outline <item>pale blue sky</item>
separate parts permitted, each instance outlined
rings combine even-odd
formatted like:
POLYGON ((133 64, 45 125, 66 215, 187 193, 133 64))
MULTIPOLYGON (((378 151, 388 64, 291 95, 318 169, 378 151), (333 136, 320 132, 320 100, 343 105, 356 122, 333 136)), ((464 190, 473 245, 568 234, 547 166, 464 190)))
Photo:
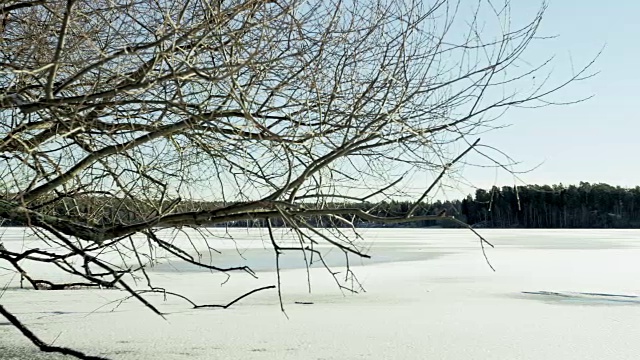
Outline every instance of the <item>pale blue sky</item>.
MULTIPOLYGON (((605 46, 593 69, 600 73, 590 80, 574 84, 553 99, 560 101, 570 100, 590 95, 595 96, 586 102, 567 106, 557 106, 539 109, 509 111, 501 121, 512 126, 482 135, 482 142, 497 147, 522 163, 515 170, 530 169, 541 163, 540 167, 529 173, 520 175, 521 179, 530 184, 576 183, 580 181, 605 182, 613 185, 630 186, 640 185, 640 124, 638 116, 640 76, 640 0, 601 1, 551 0, 540 31, 540 35, 559 35, 555 38, 536 45, 532 61, 539 52, 541 59, 555 54, 553 77, 565 77, 571 75, 571 63, 576 67, 583 66, 605 46)), ((512 185, 515 179, 508 172, 465 167, 464 176, 477 187, 512 185)), ((536 11, 539 1, 518 0, 512 2, 514 16, 526 15, 536 11)), ((471 188, 461 186, 461 192, 470 192, 471 188)), ((460 197, 453 192, 448 197, 460 197)))

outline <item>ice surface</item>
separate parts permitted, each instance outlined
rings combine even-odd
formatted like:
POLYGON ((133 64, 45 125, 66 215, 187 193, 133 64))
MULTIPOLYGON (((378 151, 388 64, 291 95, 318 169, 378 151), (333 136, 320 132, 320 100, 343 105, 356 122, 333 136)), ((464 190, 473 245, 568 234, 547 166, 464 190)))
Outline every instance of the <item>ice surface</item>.
MULTIPOLYGON (((323 268, 311 268, 312 294, 307 293, 306 272, 296 254, 288 254, 282 274, 284 299, 288 320, 279 310, 277 293, 271 290, 254 294, 228 309, 192 310, 184 300, 153 295, 148 298, 168 315, 165 321, 131 299, 119 304, 125 293, 115 290, 37 291, 19 289, 13 274, 0 269, 0 285, 13 280, 13 286, 0 298, 0 302, 46 341, 115 359, 507 359, 637 359, 640 352, 640 308, 636 296, 640 296, 640 230, 482 230, 482 234, 497 247, 487 251, 496 273, 485 264, 477 239, 469 231, 424 229, 363 229, 373 260, 351 261, 367 293, 343 296, 323 268), (313 302, 306 306, 295 302, 313 302)), ((224 303, 255 287, 275 284, 274 260, 263 230, 231 230, 236 242, 217 240, 216 247, 223 253, 205 253, 216 263, 253 265, 259 272, 257 280, 243 273, 234 274, 229 282, 221 286, 226 277, 188 267, 170 259, 152 270, 158 286, 190 296, 197 303, 224 303), (238 249, 247 260, 237 255, 238 249)), ((0 319, 0 359, 56 359, 61 357, 38 353, 18 331, 0 319)), ((42 245, 17 229, 3 229, 2 240, 9 250, 42 245)), ((328 255, 332 264, 340 265, 343 257, 337 252, 328 255)))

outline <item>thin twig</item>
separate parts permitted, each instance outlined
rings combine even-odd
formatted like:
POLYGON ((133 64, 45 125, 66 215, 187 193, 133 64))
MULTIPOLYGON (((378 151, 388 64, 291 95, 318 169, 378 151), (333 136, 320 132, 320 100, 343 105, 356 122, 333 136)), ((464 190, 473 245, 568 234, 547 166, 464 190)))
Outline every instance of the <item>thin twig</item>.
POLYGON ((440 181, 447 171, 458 161, 462 158, 470 151, 479 143, 480 139, 479 138, 458 156, 449 163, 444 166, 443 169, 439 175, 423 193, 420 197, 406 214, 407 218, 411 217, 416 210, 429 193, 440 181))

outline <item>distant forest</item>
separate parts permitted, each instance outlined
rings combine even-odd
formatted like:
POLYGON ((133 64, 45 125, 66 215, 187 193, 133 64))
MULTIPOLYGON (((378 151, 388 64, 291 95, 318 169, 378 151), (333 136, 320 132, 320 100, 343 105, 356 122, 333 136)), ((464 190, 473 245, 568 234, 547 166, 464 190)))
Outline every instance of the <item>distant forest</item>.
MULTIPOLYGON (((474 195, 461 200, 447 201, 421 205, 415 216, 439 214, 445 211, 446 216, 453 216, 477 228, 640 228, 640 186, 633 188, 624 188, 601 183, 595 184, 580 181, 579 185, 538 185, 493 187, 489 189, 477 189, 474 195)), ((376 215, 403 215, 412 207, 412 202, 393 201, 374 204, 344 204, 345 207, 360 207, 376 215)), ((406 223, 393 226, 412 227, 459 227, 454 223, 443 221, 422 221, 413 223, 406 223)), ((366 226, 366 223, 358 223, 359 226, 366 226)))
MULTIPOLYGON (((421 203, 414 213, 415 216, 436 215, 452 216, 477 228, 640 228, 640 186, 633 188, 614 187, 607 184, 593 184, 582 182, 578 185, 538 185, 493 187, 489 189, 477 189, 474 195, 461 200, 428 203, 421 203)), ((144 210, 145 205, 141 203, 135 204, 123 203, 112 198, 89 197, 72 202, 59 202, 53 206, 43 204, 42 207, 52 207, 46 211, 64 218, 75 211, 82 213, 102 213, 95 220, 100 223, 100 217, 112 223, 116 219, 122 223, 130 223, 144 220, 139 214, 153 214, 153 208, 144 210), (137 211, 129 211, 125 209, 137 209, 137 211)), ((378 216, 403 216, 415 203, 408 201, 384 201, 378 203, 360 202, 324 204, 331 207, 358 208, 378 216)), ((357 218, 348 218, 356 227, 459 227, 455 223, 444 220, 410 222, 397 225, 385 225, 366 222, 357 218)), ((179 203, 174 211, 213 210, 221 208, 225 204, 213 202, 191 202, 179 203)), ((306 224, 319 227, 330 226, 344 227, 348 225, 339 219, 322 216, 306 219, 306 224)), ((232 222, 215 226, 250 227, 258 227, 267 226, 263 219, 232 222)), ((23 224, 0 219, 0 226, 23 226, 23 224)), ((284 226, 282 220, 272 219, 272 226, 284 226)), ((314 209, 314 204, 308 204, 307 209, 314 209)))
POLYGON ((461 201, 457 201, 433 204, 433 211, 447 210, 447 212, 475 227, 500 228, 640 228, 640 187, 630 188, 616 187, 601 183, 595 184, 580 182, 578 186, 550 185, 506 186, 501 188, 477 189, 474 197, 470 195, 461 201))
MULTIPOLYGON (((441 214, 444 210, 448 216, 453 216, 477 228, 640 228, 640 186, 629 188, 616 187, 601 183, 595 184, 580 181, 579 185, 538 185, 493 187, 489 189, 477 189, 474 195, 461 200, 438 202, 422 205, 415 215, 441 214)), ((366 205, 375 209, 371 212, 375 214, 403 215, 414 203, 393 201, 366 205)), ((399 226, 406 227, 428 227, 432 226, 457 227, 456 224, 443 221, 424 221, 415 223, 406 223, 399 226)))

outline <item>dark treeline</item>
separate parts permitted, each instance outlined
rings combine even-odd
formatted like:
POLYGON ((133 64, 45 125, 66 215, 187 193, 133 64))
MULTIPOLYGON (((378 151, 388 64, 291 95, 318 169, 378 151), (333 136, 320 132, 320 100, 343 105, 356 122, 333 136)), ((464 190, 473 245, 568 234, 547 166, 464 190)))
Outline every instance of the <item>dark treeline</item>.
MULTIPOLYGON (((446 209, 446 215, 451 215, 475 227, 496 228, 640 228, 640 187, 630 188, 616 187, 601 183, 595 184, 582 182, 578 185, 538 185, 494 187, 490 189, 478 189, 475 193, 462 200, 436 202, 422 207, 422 214, 437 214, 446 209)), ((378 208, 385 209, 390 214, 401 214, 413 204, 409 202, 390 202, 378 204, 378 208)), ((404 226, 431 226, 456 227, 457 225, 445 222, 422 222, 404 226)))
MULTIPOLYGON (((633 188, 624 188, 601 183, 595 184, 582 182, 577 185, 538 185, 494 187, 490 189, 478 189, 475 193, 462 200, 447 201, 421 205, 415 215, 434 215, 446 210, 446 215, 455 217, 475 227, 496 228, 640 228, 640 186, 633 188)), ((344 206, 372 209, 371 213, 378 215, 403 215, 414 204, 408 201, 404 202, 393 201, 374 204, 348 204, 344 206)), ((432 226, 457 227, 456 224, 444 221, 422 221, 397 225, 405 227, 428 227, 432 226)), ((361 226, 366 225, 354 218, 355 223, 361 226)))
MULTIPOLYGON (((539 185, 494 187, 490 189, 478 189, 473 196, 460 200, 419 204, 414 216, 441 214, 454 217, 475 227, 496 228, 640 228, 640 187, 630 188, 614 187, 603 183, 595 184, 582 182, 578 185, 539 185)), ((145 220, 154 216, 156 206, 146 204, 120 203, 114 199, 104 199, 97 197, 88 197, 82 201, 77 199, 72 203, 59 202, 56 206, 61 208, 48 210, 63 217, 75 212, 90 212, 95 209, 95 223, 100 224, 102 219, 118 223, 128 223, 145 220)), ((358 208, 378 216, 404 216, 415 203, 408 201, 384 201, 377 203, 363 202, 353 203, 327 204, 332 207, 358 208)), ((374 226, 385 226, 381 224, 369 223, 355 217, 343 219, 322 216, 305 219, 307 225, 316 226, 349 226, 349 222, 357 227, 374 226)), ((219 202, 192 202, 177 205, 175 211, 212 210, 224 206, 219 202)), ((419 221, 392 226, 399 227, 458 227, 455 223, 444 220, 419 221)), ((259 219, 224 224, 221 226, 254 227, 266 226, 266 221, 259 219)), ((6 221, 0 221, 0 226, 21 226, 25 224, 6 221)), ((271 219, 272 225, 277 227, 286 225, 281 219, 271 219)), ((313 209, 313 205, 309 204, 308 208, 313 209)))
POLYGON ((467 222, 479 226, 502 228, 516 227, 527 228, 640 228, 640 187, 630 188, 614 187, 607 184, 592 184, 583 181, 579 184, 567 186, 559 185, 532 185, 528 186, 493 188, 489 190, 477 190, 474 198, 470 196, 461 203, 460 214, 464 216, 467 222))

